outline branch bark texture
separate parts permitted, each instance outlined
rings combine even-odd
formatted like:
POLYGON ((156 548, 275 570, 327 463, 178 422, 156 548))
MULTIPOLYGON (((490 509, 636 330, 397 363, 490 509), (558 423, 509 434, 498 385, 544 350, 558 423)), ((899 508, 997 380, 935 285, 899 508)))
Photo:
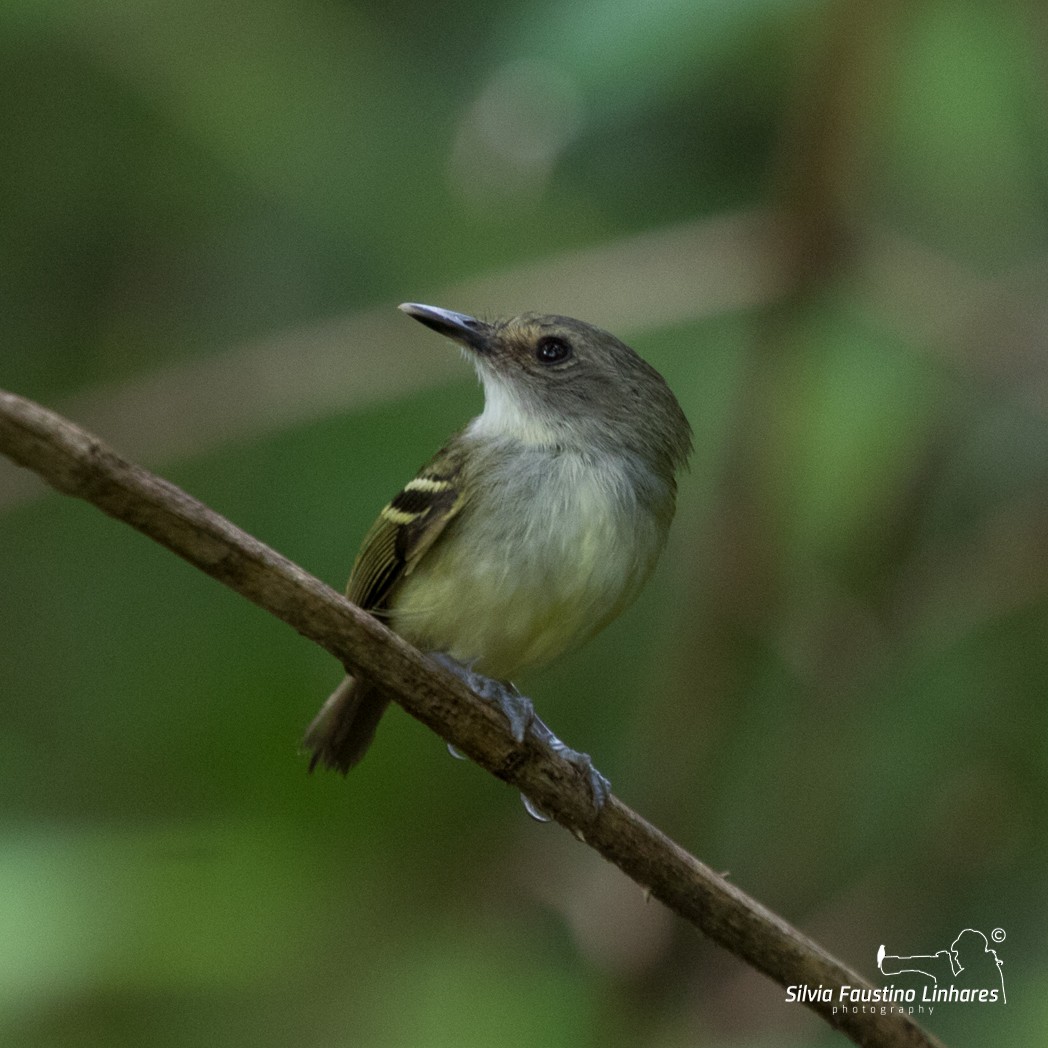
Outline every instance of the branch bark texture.
MULTIPOLYGON (((66 494, 87 500, 112 517, 124 521, 319 644, 350 670, 378 682, 405 710, 497 777, 511 784, 658 899, 738 957, 782 985, 871 987, 869 983, 779 917, 710 869, 612 795, 599 813, 594 813, 588 787, 571 765, 530 736, 522 745, 514 742, 500 713, 386 627, 307 572, 174 485, 123 458, 96 437, 36 403, 0 389, 0 452, 66 494)), ((807 1004, 857 1044, 874 1048, 942 1048, 941 1043, 903 1014, 880 1015, 872 1009, 834 1014, 831 1003, 816 1001, 807 1004)))

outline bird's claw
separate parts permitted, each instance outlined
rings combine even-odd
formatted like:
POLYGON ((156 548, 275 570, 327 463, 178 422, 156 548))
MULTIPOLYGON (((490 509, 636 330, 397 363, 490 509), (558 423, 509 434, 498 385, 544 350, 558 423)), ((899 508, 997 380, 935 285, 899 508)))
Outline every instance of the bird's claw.
POLYGON ((611 786, 607 778, 596 769, 589 755, 572 749, 559 739, 535 713, 533 703, 513 686, 475 672, 470 664, 466 666, 444 652, 430 653, 430 658, 449 671, 480 697, 495 705, 507 719, 512 737, 518 744, 523 743, 529 731, 537 739, 546 743, 550 749, 572 765, 586 781, 590 789, 594 813, 599 814, 611 793, 611 786))
POLYGON ((556 736, 537 716, 532 726, 533 734, 547 742, 551 750, 556 753, 573 766, 586 781, 590 789, 594 813, 599 814, 611 793, 611 783, 594 765, 589 755, 572 749, 556 736))
POLYGON ((430 658, 449 671, 480 697, 497 707, 505 716, 509 724, 511 735, 516 743, 523 743, 528 729, 536 718, 532 703, 527 697, 520 694, 513 686, 475 672, 470 665, 465 665, 445 653, 430 653, 430 658))

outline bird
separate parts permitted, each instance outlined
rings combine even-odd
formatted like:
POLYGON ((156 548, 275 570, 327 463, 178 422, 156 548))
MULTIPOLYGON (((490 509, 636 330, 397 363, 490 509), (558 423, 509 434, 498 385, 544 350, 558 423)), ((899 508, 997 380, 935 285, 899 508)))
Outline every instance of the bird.
MULTIPOLYGON (((659 372, 610 332, 571 317, 530 313, 491 321, 433 306, 407 302, 399 307, 405 314, 458 344, 475 368, 484 392, 483 411, 443 445, 379 514, 362 543, 346 588, 347 598, 381 620, 422 651, 429 653, 505 711, 519 742, 530 724, 589 774, 596 795, 606 783, 586 756, 566 747, 533 714, 530 703, 509 682, 516 673, 546 664, 591 639, 633 601, 660 557, 675 510, 677 478, 692 449, 692 431, 678 401, 659 372)), ((364 757, 390 698, 364 677, 348 674, 307 728, 303 741, 311 771, 318 765, 346 773, 364 757)))

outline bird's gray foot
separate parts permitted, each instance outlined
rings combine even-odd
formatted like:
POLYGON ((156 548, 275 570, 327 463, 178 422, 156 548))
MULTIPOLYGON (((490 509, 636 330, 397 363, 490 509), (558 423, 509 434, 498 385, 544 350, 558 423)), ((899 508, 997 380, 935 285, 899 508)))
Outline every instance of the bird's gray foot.
MULTIPOLYGON (((445 653, 432 653, 428 656, 461 680, 473 691, 499 708, 507 718, 513 738, 518 744, 523 742, 529 730, 534 738, 545 743, 557 754, 574 766, 590 787, 594 813, 599 813, 604 806, 611 792, 610 782, 595 768, 589 755, 572 749, 559 739, 536 714, 530 700, 511 685, 476 673, 470 665, 464 665, 445 653)), ((545 815, 535 803, 525 798, 525 805, 533 817, 541 818, 545 815)))
POLYGON ((451 673, 482 698, 496 706, 506 716, 513 739, 520 744, 524 741, 528 729, 536 718, 531 701, 520 693, 513 686, 475 672, 470 665, 465 665, 445 653, 430 653, 429 657, 451 673))
POLYGON ((611 792, 611 786, 609 780, 597 770, 588 754, 577 751, 569 747, 553 733, 541 719, 535 716, 531 725, 532 735, 546 742, 552 750, 575 767, 587 782, 590 788, 595 813, 599 813, 604 806, 611 792))

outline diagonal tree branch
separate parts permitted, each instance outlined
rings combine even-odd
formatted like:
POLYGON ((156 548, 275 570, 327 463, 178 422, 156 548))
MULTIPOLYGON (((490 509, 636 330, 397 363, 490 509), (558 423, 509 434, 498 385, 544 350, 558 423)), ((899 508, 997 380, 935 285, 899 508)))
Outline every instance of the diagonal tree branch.
MULTIPOLYGON (((869 983, 776 915, 705 866, 614 796, 595 815, 588 788, 572 766, 530 736, 523 744, 514 743, 500 714, 391 631, 311 575, 172 484, 123 458, 93 435, 31 401, 0 390, 0 452, 38 474, 60 491, 89 501, 109 515, 126 522, 322 646, 347 667, 380 683, 404 709, 490 772, 514 786, 661 901, 721 945, 781 985, 871 988, 869 983)), ((836 1000, 804 1002, 857 1044, 874 1048, 942 1048, 941 1043, 901 1013, 883 1015, 869 1007, 855 1011, 841 1009, 836 1000)))

